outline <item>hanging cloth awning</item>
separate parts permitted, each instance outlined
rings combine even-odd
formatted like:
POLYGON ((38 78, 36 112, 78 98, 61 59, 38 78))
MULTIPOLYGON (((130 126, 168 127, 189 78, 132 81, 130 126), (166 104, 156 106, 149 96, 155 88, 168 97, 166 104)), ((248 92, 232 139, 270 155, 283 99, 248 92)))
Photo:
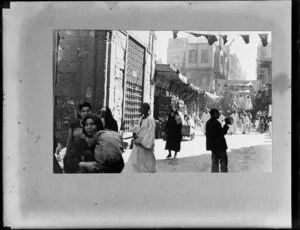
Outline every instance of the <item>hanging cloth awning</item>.
POLYGON ((223 96, 219 96, 215 94, 210 93, 205 91, 206 96, 210 99, 215 103, 219 102, 222 97, 223 99, 223 96))
POLYGON ((248 94, 251 93, 250 90, 239 90, 237 91, 233 91, 233 93, 240 94, 240 93, 244 93, 248 94))
POLYGON ((166 90, 176 94, 180 96, 180 98, 188 100, 197 95, 200 95, 202 91, 192 83, 188 83, 187 78, 179 72, 180 71, 167 64, 156 64, 155 70, 156 72, 155 83, 156 87, 158 87, 166 90))
POLYGON ((210 98, 214 100, 216 100, 222 98, 222 96, 219 96, 215 94, 210 93, 205 91, 205 94, 210 98))
POLYGON ((156 74, 156 86, 167 90, 171 90, 171 86, 175 84, 178 86, 187 86, 187 78, 183 75, 176 69, 171 66, 172 65, 166 64, 156 64, 155 68, 156 74))

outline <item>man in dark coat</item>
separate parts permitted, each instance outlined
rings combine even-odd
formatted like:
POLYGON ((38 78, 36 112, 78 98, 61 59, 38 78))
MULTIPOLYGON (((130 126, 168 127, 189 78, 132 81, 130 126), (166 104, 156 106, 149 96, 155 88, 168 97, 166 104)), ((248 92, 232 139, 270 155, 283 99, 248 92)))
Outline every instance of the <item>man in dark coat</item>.
POLYGON ((226 141, 224 136, 227 132, 229 128, 230 121, 229 119, 225 119, 225 124, 222 129, 222 127, 218 119, 220 116, 220 112, 216 109, 211 109, 210 112, 211 117, 208 121, 206 125, 206 149, 212 151, 212 155, 211 159, 212 163, 211 168, 211 172, 219 172, 219 162, 221 166, 221 172, 228 172, 228 168, 227 167, 228 163, 228 159, 226 151, 227 150, 227 146, 226 141))

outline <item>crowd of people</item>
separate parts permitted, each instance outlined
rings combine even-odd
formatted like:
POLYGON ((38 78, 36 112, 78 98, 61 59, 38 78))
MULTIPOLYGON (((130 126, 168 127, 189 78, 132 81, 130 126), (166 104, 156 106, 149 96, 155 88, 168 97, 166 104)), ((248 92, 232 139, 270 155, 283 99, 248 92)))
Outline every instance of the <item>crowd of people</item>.
MULTIPOLYGON (((272 136, 272 117, 268 116, 267 112, 258 111, 255 116, 249 111, 243 110, 239 112, 235 111, 227 111, 227 115, 225 116, 229 116, 233 119, 233 124, 229 125, 228 135, 230 135, 237 134, 239 130, 241 134, 245 134, 250 133, 254 130, 255 131, 262 134, 268 132, 270 136, 271 134, 272 136)), ((210 113, 208 108, 206 108, 204 112, 202 114, 200 121, 200 125, 202 128, 203 133, 205 134, 206 130, 206 124, 207 122, 211 117, 210 113)), ((219 110, 220 115, 218 119, 222 126, 226 123, 224 121, 225 117, 222 110, 219 110)))
POLYGON ((118 127, 117 123, 113 117, 111 111, 108 107, 103 107, 98 114, 92 112, 91 104, 87 102, 84 102, 79 105, 79 111, 77 119, 70 123, 66 146, 63 150, 61 143, 57 143, 56 137, 54 135, 54 142, 56 147, 54 161, 54 172, 59 173, 119 173, 121 172, 124 166, 124 162, 122 156, 122 147, 121 136, 118 132, 118 127), (60 165, 55 161, 61 161, 60 165), (101 145, 101 143, 105 143, 105 145, 101 145), (111 154, 107 154, 108 151, 111 154))
MULTIPOLYGON (((120 131, 117 122, 113 117, 110 107, 103 107, 97 114, 92 112, 92 106, 87 102, 83 102, 79 107, 78 118, 70 124, 66 146, 63 150, 61 143, 57 143, 56 137, 54 135, 54 161, 53 165, 55 173, 156 173, 156 161, 154 153, 156 123, 154 118, 150 114, 150 105, 147 103, 142 103, 140 108, 141 116, 137 123, 131 122, 130 132, 132 133, 132 143, 131 152, 128 161, 125 165, 122 155, 124 151, 124 144, 122 136, 122 126, 120 131)), ((268 130, 271 136, 272 130, 272 118, 268 117, 266 112, 258 111, 254 118, 251 112, 243 110, 239 113, 236 111, 228 112, 225 116, 222 110, 212 109, 205 109, 201 118, 192 114, 183 115, 180 111, 178 105, 171 108, 165 124, 162 128, 163 137, 166 142, 165 148, 168 152, 167 158, 171 158, 173 150, 175 159, 181 148, 181 143, 183 139, 182 126, 187 125, 194 128, 199 125, 206 137, 206 149, 212 151, 211 166, 211 172, 218 172, 220 163, 221 172, 228 172, 227 166, 228 162, 226 150, 227 146, 224 136, 227 134, 232 135, 237 133, 239 126, 242 134, 250 133, 252 128, 255 128, 257 132, 263 133, 268 130)))
POLYGON ((125 166, 122 154, 124 151, 123 139, 116 120, 115 120, 109 107, 103 107, 98 114, 92 112, 92 108, 89 102, 83 102, 79 107, 78 118, 70 124, 66 146, 63 150, 61 143, 58 143, 54 134, 54 161, 53 165, 54 169, 54 173, 118 173, 143 172, 154 173, 156 170, 156 162, 154 154, 155 124, 155 120, 149 115, 150 105, 147 103, 142 103, 140 110, 142 116, 137 124, 133 123, 130 130, 133 134, 133 146, 129 161, 125 166))

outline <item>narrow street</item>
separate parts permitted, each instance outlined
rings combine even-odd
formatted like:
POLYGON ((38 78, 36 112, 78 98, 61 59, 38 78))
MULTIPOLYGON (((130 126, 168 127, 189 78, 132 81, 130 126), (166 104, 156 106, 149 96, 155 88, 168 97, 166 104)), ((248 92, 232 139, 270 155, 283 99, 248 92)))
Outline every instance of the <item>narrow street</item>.
MULTIPOLYGON (((227 154, 228 152, 228 168, 229 172, 272 172, 272 138, 268 133, 260 134, 253 130, 251 134, 244 134, 238 133, 234 135, 225 135, 228 147, 227 154)), ((206 150, 206 138, 200 129, 197 129, 195 137, 192 141, 185 137, 181 144, 181 150, 178 154, 176 159, 166 159, 168 153, 165 149, 165 141, 158 139, 155 142, 155 154, 157 161, 157 173, 189 173, 206 172, 210 173, 211 157, 211 152, 206 150)), ((130 155, 131 150, 127 149, 123 156, 125 163, 127 162, 130 155)), ((172 151, 172 157, 174 154, 172 151)))

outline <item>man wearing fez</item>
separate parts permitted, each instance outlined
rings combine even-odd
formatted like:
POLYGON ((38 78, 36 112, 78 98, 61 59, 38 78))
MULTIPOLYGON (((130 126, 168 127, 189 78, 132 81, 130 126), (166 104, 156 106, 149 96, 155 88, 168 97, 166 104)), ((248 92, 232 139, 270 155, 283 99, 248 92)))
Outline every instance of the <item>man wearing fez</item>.
POLYGON ((226 117, 225 122, 225 126, 224 124, 223 128, 218 120, 220 116, 220 112, 216 109, 211 109, 210 112, 211 118, 207 121, 206 128, 206 149, 212 151, 211 162, 211 172, 219 172, 219 163, 221 167, 221 172, 228 172, 228 159, 226 151, 227 150, 227 146, 226 141, 224 136, 227 132, 229 128, 229 124, 231 124, 231 119, 226 117))

